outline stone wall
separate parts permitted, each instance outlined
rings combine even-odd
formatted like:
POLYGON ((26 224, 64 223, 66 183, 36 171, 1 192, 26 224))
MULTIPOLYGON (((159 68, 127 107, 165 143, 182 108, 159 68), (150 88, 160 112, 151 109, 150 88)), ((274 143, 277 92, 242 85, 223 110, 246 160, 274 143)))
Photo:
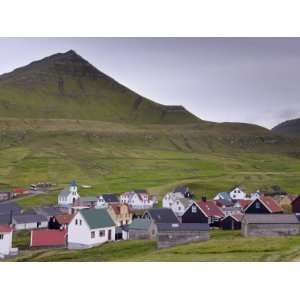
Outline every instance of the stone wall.
POLYGON ((299 224, 242 224, 242 229, 241 231, 242 235, 247 236, 282 236, 293 235, 297 235, 300 233, 300 229, 299 224))
POLYGON ((185 232, 177 231, 176 232, 170 231, 164 231, 162 232, 158 232, 157 237, 157 247, 159 248, 163 248, 170 247, 182 244, 185 244, 197 241, 201 241, 208 240, 209 238, 209 232, 207 231, 183 231, 185 232))

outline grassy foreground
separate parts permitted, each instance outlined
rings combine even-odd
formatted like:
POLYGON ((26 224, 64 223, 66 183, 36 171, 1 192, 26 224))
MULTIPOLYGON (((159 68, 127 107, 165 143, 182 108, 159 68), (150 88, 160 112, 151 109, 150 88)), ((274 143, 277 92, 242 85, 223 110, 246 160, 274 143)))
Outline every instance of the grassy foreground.
POLYGON ((81 250, 71 251, 63 249, 26 250, 26 244, 28 248, 29 236, 24 233, 17 234, 14 240, 14 246, 19 246, 21 250, 20 256, 9 259, 11 261, 34 261, 39 262, 43 261, 47 262, 54 261, 87 261, 94 262, 99 261, 103 262, 108 261, 134 261, 141 262, 145 261, 178 262, 228 262, 273 261, 295 261, 300 260, 300 236, 264 238, 245 238, 241 236, 239 231, 229 231, 215 230, 211 232, 211 239, 208 241, 189 244, 161 250, 156 249, 155 242, 151 241, 122 241, 106 244, 102 246, 85 250, 81 250))

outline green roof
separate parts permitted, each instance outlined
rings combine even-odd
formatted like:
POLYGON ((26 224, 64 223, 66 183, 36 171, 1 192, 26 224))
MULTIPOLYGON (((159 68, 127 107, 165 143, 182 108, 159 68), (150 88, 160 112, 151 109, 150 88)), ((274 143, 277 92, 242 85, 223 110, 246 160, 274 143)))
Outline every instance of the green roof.
POLYGON ((147 219, 143 219, 139 218, 140 219, 134 219, 130 225, 129 223, 129 229, 130 229, 147 230, 149 227, 151 223, 151 220, 147 219))
POLYGON ((84 209, 80 211, 81 214, 88 224, 91 230, 92 229, 116 226, 114 222, 108 213, 106 209, 84 209))

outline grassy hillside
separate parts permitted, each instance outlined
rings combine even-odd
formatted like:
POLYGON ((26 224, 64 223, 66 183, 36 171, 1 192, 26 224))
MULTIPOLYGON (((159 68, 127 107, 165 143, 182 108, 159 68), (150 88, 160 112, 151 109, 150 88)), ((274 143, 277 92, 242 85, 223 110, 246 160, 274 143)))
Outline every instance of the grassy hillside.
POLYGON ((29 242, 29 236, 20 232, 14 238, 13 244, 21 249, 20 256, 9 259, 13 261, 163 261, 161 262, 169 261, 173 262, 180 261, 207 261, 211 262, 220 261, 235 261, 239 262, 244 261, 299 261, 300 257, 300 236, 258 238, 254 237, 250 238, 245 238, 241 236, 239 231, 228 231, 216 230, 211 232, 211 240, 207 241, 178 246, 172 248, 157 250, 154 242, 150 241, 122 241, 108 244, 95 248, 84 250, 49 249, 45 250, 27 250, 29 242))
MULTIPOLYGON (((280 140, 278 145, 274 144, 273 137, 262 137, 254 135, 251 127, 248 137, 239 131, 234 135, 227 135, 223 127, 198 128, 192 125, 180 126, 134 126, 92 121, 52 120, 35 120, 1 119, 0 168, 0 187, 21 186, 40 181, 52 181, 62 187, 74 178, 81 184, 93 185, 92 189, 79 191, 82 195, 109 192, 120 192, 136 188, 147 188, 161 196, 178 184, 188 184, 199 197, 204 194, 210 197, 219 191, 226 190, 236 184, 240 184, 250 191, 264 186, 277 185, 292 193, 299 193, 300 161, 294 147, 293 152, 289 152, 290 146, 280 140)), ((57 201, 57 193, 19 201, 25 205, 39 205, 57 201)))
POLYGON ((294 137, 300 139, 300 119, 296 119, 292 120, 286 121, 274 127, 272 130, 275 133, 289 136, 294 137))

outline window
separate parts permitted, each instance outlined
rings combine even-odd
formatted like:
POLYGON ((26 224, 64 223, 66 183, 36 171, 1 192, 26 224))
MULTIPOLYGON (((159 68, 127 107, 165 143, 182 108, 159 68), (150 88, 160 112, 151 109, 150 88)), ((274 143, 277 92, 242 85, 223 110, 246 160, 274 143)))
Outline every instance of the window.
POLYGON ((91 237, 92 239, 95 238, 95 231, 91 231, 91 237))
POLYGON ((80 222, 79 220, 80 225, 82 225, 82 220, 80 218, 80 222))
POLYGON ((192 206, 192 213, 196 213, 197 211, 197 210, 196 206, 192 206))
POLYGON ((0 234, 0 240, 3 240, 4 239, 4 235, 2 234, 0 234))
POLYGON ((78 225, 78 219, 75 219, 75 225, 78 225))
POLYGON ((260 202, 258 200, 255 205, 255 206, 258 210, 261 206, 260 207, 260 202))
POLYGON ((99 230, 99 237, 104 237, 105 235, 105 230, 99 230))

